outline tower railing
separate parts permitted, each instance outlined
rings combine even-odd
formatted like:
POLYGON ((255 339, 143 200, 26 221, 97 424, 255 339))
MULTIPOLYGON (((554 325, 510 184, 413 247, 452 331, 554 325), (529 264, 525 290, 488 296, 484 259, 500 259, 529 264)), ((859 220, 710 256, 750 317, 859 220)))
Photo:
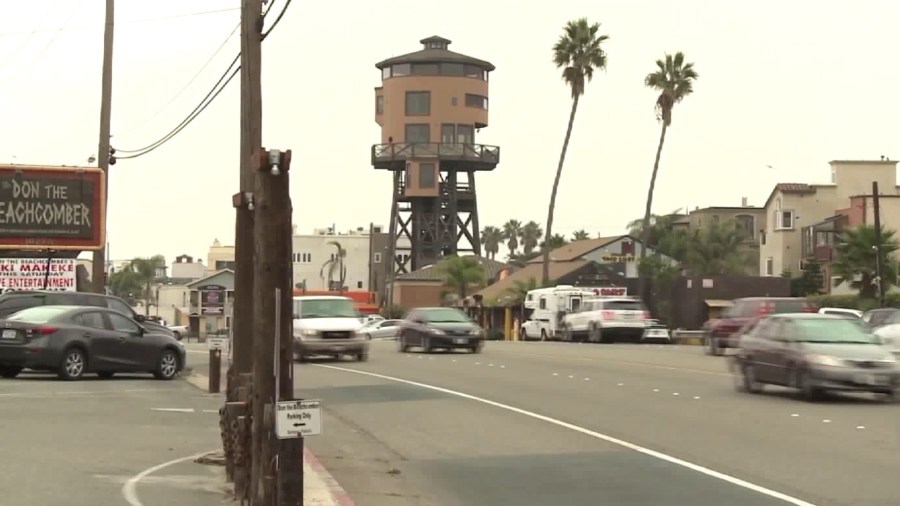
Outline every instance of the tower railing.
POLYGON ((372 164, 420 158, 435 158, 449 160, 471 161, 492 164, 499 163, 500 150, 498 146, 462 143, 390 143, 372 145, 372 164))

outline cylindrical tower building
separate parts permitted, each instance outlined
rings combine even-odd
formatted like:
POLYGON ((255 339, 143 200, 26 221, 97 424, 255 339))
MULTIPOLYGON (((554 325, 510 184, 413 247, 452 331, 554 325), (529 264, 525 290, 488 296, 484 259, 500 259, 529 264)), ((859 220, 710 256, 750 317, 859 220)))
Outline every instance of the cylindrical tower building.
POLYGON ((499 147, 477 144, 475 135, 488 125, 488 91, 489 73, 495 69, 491 63, 450 51, 447 46, 452 42, 436 35, 419 41, 424 47, 419 51, 388 59, 376 64, 382 75, 382 84, 375 89, 375 117, 382 130, 380 143, 372 146, 372 163, 375 168, 392 171, 394 178, 390 227, 394 257, 393 274, 410 272, 439 261, 442 256, 470 252, 480 256, 481 250, 475 181, 476 171, 494 170, 499 161, 499 147))

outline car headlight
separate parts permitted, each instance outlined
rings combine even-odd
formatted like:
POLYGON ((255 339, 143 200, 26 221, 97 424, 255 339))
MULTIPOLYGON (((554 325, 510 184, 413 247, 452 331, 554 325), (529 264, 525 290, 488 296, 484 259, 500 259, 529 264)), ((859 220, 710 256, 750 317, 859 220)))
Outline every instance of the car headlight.
POLYGON ((430 331, 432 334, 439 335, 444 335, 445 333, 445 332, 439 329, 433 328, 431 328, 430 331))
POLYGON ((481 329, 474 329, 470 331, 470 334, 474 336, 478 336, 482 333, 481 329))
POLYGON ((303 337, 314 337, 319 335, 319 332, 315 330, 309 329, 302 329, 299 334, 303 337))
POLYGON ((808 357, 808 361, 815 364, 819 365, 835 367, 840 367, 845 365, 842 360, 832 356, 828 355, 812 355, 808 357))

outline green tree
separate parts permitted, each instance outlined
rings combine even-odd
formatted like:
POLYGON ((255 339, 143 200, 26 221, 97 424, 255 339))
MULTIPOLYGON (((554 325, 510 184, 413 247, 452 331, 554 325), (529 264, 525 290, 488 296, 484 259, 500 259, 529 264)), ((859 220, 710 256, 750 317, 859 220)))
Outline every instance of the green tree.
POLYGON ((511 219, 503 225, 502 232, 503 239, 507 241, 506 245, 509 251, 510 256, 515 255, 519 245, 519 239, 521 235, 522 224, 519 220, 511 219))
POLYGON ((134 272, 142 287, 145 310, 145 315, 149 315, 149 308, 151 304, 156 303, 154 296, 153 285, 158 278, 159 269, 165 266, 165 258, 161 255, 155 255, 148 258, 135 258, 131 260, 128 267, 134 272))
MULTIPOLYGON (((841 283, 849 282, 851 287, 858 290, 862 299, 875 299, 878 292, 875 280, 877 275, 876 238, 876 231, 873 225, 862 225, 854 228, 845 230, 841 233, 839 241, 835 248, 836 258, 832 263, 832 270, 834 275, 838 276, 841 283)), ((882 250, 884 257, 885 270, 880 277, 886 288, 895 284, 897 274, 893 254, 898 248, 898 243, 893 230, 887 230, 882 227, 882 250)))
POLYGON ((481 238, 486 256, 491 259, 495 259, 496 255, 499 251, 499 247, 503 239, 503 234, 501 230, 493 226, 486 226, 481 233, 481 238))
POLYGON ((520 231, 520 236, 522 243, 523 253, 528 254, 534 251, 540 242, 543 232, 539 224, 534 221, 529 221, 524 225, 520 231))
POLYGON ((670 321, 673 316, 672 291, 680 275, 679 267, 660 253, 655 253, 644 258, 638 265, 640 277, 652 280, 652 298, 656 303, 654 308, 657 314, 670 321))
MULTIPOLYGON (((662 152, 665 140, 666 132, 672 121, 672 113, 674 106, 693 92, 693 83, 698 77, 692 63, 686 62, 682 52, 678 52, 674 55, 666 54, 664 58, 656 61, 657 69, 645 77, 645 85, 659 93, 656 102, 657 117, 661 124, 661 132, 656 153, 653 169, 649 185, 644 217, 644 223, 650 222, 654 191, 662 152)), ((648 244, 647 228, 644 227, 642 238, 644 244, 648 244)), ((642 261, 646 255, 646 250, 642 247, 640 257, 642 261)))
MULTIPOLYGON (((591 81, 595 70, 606 69, 607 55, 601 46, 608 39, 607 35, 600 34, 600 23, 588 23, 587 18, 581 18, 567 23, 562 34, 553 48, 553 61, 556 67, 562 70, 562 78, 569 87, 572 99, 570 115, 549 202, 544 242, 547 246, 551 245, 553 219, 558 188, 567 150, 570 140, 580 97, 584 94, 587 83, 591 81)), ((549 268, 549 247, 543 250, 542 283, 548 283, 550 279, 549 268)))
POLYGON ((444 278, 444 283, 447 287, 455 290, 460 302, 467 297, 469 287, 473 285, 479 286, 483 286, 485 282, 485 275, 483 266, 477 258, 473 256, 469 256, 461 257, 452 255, 444 258, 439 267, 439 269, 444 278))
POLYGON ((324 263, 320 269, 320 276, 323 280, 327 280, 327 284, 328 290, 343 293, 345 289, 346 275, 346 270, 345 263, 347 252, 338 241, 329 241, 327 244, 335 247, 335 253, 324 263), (337 275, 337 281, 334 280, 337 275))
POLYGON ((536 278, 531 277, 526 280, 515 280, 512 286, 505 290, 506 294, 512 297, 511 305, 521 305, 524 301, 529 291, 537 289, 539 286, 536 278))
POLYGON ((802 297, 821 294, 823 290, 824 280, 824 274, 821 263, 813 256, 806 259, 804 263, 805 264, 801 276, 793 278, 787 270, 788 277, 791 277, 791 296, 802 297))
POLYGON ((144 282, 136 271, 128 264, 122 268, 115 271, 109 276, 109 284, 111 293, 125 300, 130 304, 134 306, 136 297, 144 291, 144 282))
POLYGON ((573 241, 577 241, 590 239, 590 234, 586 231, 583 229, 582 229, 575 231, 573 234, 573 241))
POLYGON ((718 223, 714 222, 688 235, 688 241, 686 251, 686 262, 693 274, 703 276, 730 275, 741 275, 745 273, 749 262, 750 253, 744 246, 744 236, 731 219, 718 223))

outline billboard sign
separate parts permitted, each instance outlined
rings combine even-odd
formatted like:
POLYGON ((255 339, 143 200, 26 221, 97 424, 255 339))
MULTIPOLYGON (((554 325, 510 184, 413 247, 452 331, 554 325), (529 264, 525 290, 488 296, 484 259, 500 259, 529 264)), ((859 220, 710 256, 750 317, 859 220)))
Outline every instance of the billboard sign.
POLYGON ((76 259, 53 259, 49 260, 38 258, 0 258, 0 293, 25 290, 35 290, 76 291, 76 259))
POLYGON ((21 165, 0 165, 0 249, 46 249, 69 250, 94 250, 102 248, 105 242, 105 186, 102 171, 98 168, 92 168, 21 165))

